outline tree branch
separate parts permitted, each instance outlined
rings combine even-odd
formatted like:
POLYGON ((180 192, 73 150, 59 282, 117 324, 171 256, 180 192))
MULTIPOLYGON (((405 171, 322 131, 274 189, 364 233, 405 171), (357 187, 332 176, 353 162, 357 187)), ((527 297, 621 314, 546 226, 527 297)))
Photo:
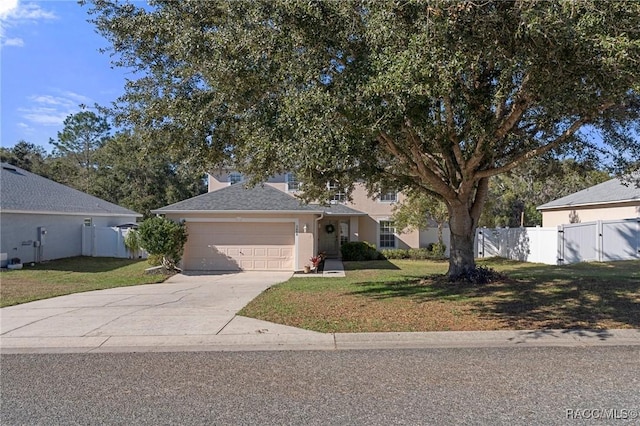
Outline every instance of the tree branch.
POLYGON ((504 166, 480 171, 476 173, 476 178, 484 178, 503 173, 513 169, 519 165, 532 158, 548 152, 557 147, 566 141, 585 124, 589 123, 593 118, 596 115, 614 106, 614 102, 611 101, 604 104, 598 109, 597 113, 577 120, 559 136, 555 140, 537 148, 527 151, 504 166))
POLYGON ((444 197, 455 197, 455 192, 435 172, 426 167, 424 163, 421 150, 416 146, 410 147, 411 155, 401 150, 393 140, 384 132, 379 132, 379 141, 383 142, 392 155, 403 159, 410 167, 416 175, 433 186, 434 191, 444 197))
POLYGON ((489 177, 484 177, 486 178, 481 178, 478 182, 476 192, 473 203, 471 207, 470 214, 476 226, 482 213, 489 189, 489 177))

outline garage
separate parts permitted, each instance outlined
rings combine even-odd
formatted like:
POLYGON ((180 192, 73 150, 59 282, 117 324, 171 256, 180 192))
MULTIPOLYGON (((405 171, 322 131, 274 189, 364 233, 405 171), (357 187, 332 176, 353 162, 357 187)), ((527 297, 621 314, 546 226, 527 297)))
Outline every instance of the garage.
POLYGON ((293 271, 295 267, 295 224, 291 222, 255 222, 236 221, 232 222, 187 222, 188 240, 186 244, 183 259, 183 266, 184 270, 218 271, 255 270, 293 271))

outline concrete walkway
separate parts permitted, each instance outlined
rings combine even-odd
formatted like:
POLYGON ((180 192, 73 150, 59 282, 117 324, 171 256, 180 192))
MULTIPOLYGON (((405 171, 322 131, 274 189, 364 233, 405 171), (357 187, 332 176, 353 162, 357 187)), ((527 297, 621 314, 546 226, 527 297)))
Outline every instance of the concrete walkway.
MULTIPOLYGON (((0 353, 122 352, 187 351, 291 350, 310 350, 469 347, 541 346, 640 345, 640 330, 556 330, 465 332, 389 333, 320 333, 238 316, 237 312, 259 294, 274 284, 288 280, 292 273, 244 272, 223 274, 181 274, 171 277, 165 283, 112 289, 74 294, 0 309, 0 353)), ((325 272, 330 273, 342 270, 341 265, 326 265, 325 272)))
POLYGON ((294 277, 313 278, 343 277, 346 276, 344 271, 343 262, 339 259, 325 259, 324 267, 321 273, 309 272, 311 273, 296 273, 294 277))

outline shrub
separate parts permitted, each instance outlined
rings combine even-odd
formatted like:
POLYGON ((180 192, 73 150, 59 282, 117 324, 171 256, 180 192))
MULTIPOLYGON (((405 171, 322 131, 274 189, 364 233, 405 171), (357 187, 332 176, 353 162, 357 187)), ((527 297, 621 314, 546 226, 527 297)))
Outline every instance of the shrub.
POLYGON ((415 249, 409 249, 408 252, 408 257, 413 260, 421 260, 428 259, 432 257, 430 251, 424 248, 419 248, 415 249))
POLYGON ((342 259, 346 261, 362 261, 377 260, 381 258, 381 255, 373 244, 366 242, 347 242, 342 245, 341 250, 342 255, 342 259))
POLYGON ((430 254, 431 258, 436 258, 441 259, 445 257, 446 247, 447 246, 443 243, 432 243, 427 246, 427 249, 430 254))
POLYGON ((381 255, 386 259, 405 259, 409 258, 409 253, 407 250, 403 249, 385 249, 381 251, 381 255))
POLYGON ((135 258, 138 253, 140 249, 140 238, 137 229, 129 229, 124 239, 124 243, 126 247, 130 252, 131 258, 135 258))
POLYGON ((138 231, 140 239, 140 245, 147 250, 150 255, 162 256, 162 265, 169 270, 174 270, 181 259, 187 238, 186 225, 173 222, 163 217, 153 217, 144 221, 139 227, 138 231))
POLYGON ((162 255, 149 254, 147 261, 151 266, 158 266, 162 265, 162 261, 163 257, 162 255))
POLYGON ((443 245, 430 244, 428 248, 397 249, 385 249, 380 252, 385 259, 406 259, 415 260, 436 259, 440 259, 444 258, 444 250, 447 248, 443 245))

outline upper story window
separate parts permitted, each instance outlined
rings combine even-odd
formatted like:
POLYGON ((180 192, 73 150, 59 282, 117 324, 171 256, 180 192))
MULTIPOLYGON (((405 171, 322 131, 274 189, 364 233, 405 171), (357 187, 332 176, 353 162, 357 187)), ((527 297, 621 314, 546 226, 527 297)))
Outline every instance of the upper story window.
POLYGON ((346 192, 344 188, 340 188, 337 183, 333 182, 328 184, 328 187, 329 191, 333 192, 334 194, 331 199, 332 204, 333 203, 342 203, 346 201, 346 192))
POLYGON ((230 185, 232 185, 243 181, 243 177, 241 173, 235 172, 231 172, 228 176, 229 181, 230 185))
POLYGON ((396 248, 395 233, 395 227, 393 221, 379 221, 379 248, 383 249, 386 248, 396 248))
POLYGON ((287 173, 286 176, 286 181, 287 191, 293 192, 294 191, 299 191, 300 189, 300 183, 294 173, 287 173))
POLYGON ((379 201, 382 202, 397 202, 397 191, 391 191, 384 193, 380 194, 379 201))

